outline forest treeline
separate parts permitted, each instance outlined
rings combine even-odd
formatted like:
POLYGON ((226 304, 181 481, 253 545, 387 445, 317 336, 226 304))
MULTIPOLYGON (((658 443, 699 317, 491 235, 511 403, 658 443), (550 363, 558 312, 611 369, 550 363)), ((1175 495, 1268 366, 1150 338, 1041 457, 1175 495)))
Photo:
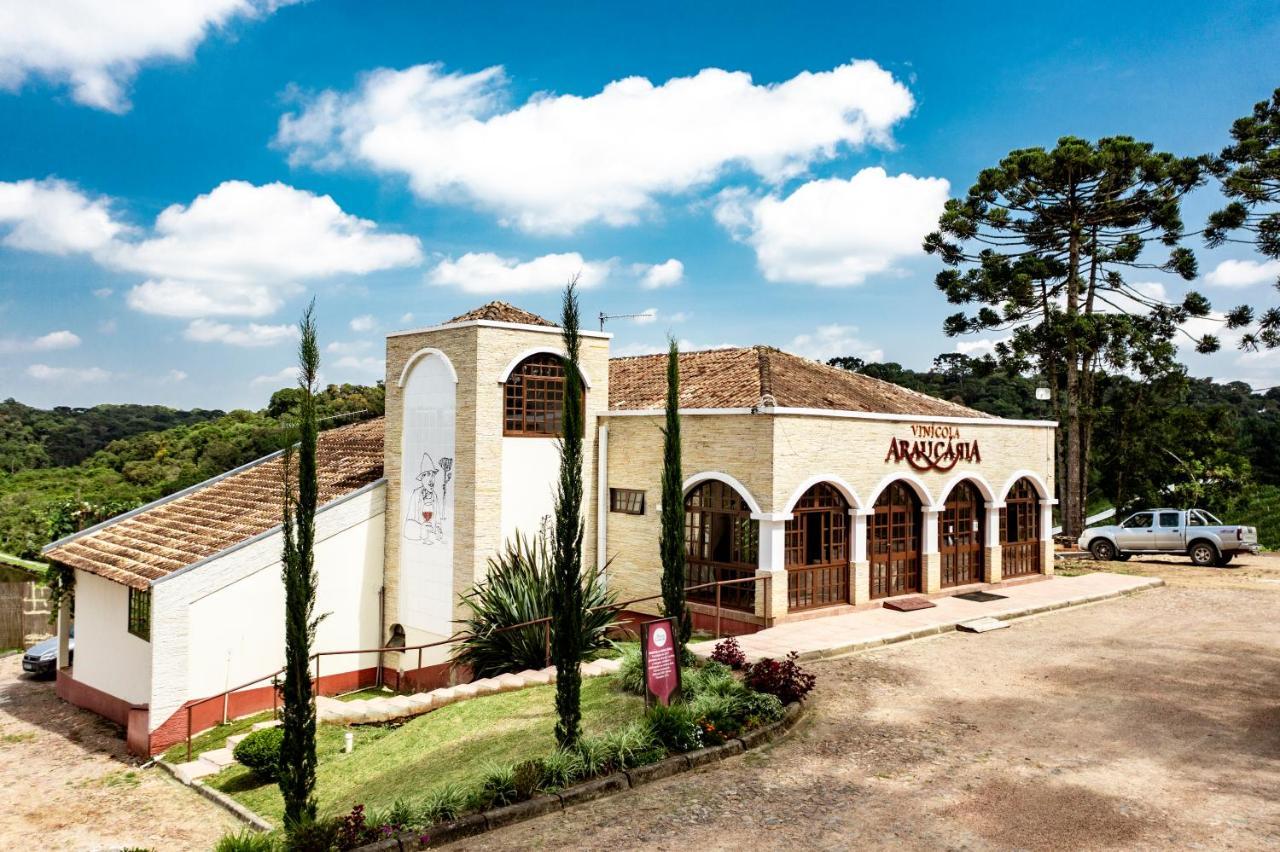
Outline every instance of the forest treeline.
MULTIPOLYGON (((159 406, 103 405, 87 408, 35 409, 10 399, 0 405, 0 551, 32 559, 47 542, 192 485, 280 449, 289 432, 301 391, 288 387, 273 394, 267 407, 258 411, 176 410, 159 406)), ((384 390, 381 383, 372 387, 345 384, 328 386, 317 397, 318 413, 325 427, 341 425, 359 417, 383 414, 384 390)))

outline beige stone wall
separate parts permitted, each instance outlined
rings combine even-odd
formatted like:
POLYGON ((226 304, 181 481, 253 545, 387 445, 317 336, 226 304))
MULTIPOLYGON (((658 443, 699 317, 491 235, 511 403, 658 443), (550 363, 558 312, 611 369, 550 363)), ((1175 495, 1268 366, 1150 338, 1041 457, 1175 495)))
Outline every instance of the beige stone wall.
MULTIPOLYGON (((454 486, 454 618, 462 617, 460 597, 484 576, 486 565, 501 545, 501 481, 503 397, 499 379, 511 360, 534 348, 562 349, 559 333, 528 329, 470 325, 387 337, 386 370, 386 434, 384 460, 387 483, 387 523, 385 557, 385 626, 398 622, 399 589, 401 448, 403 403, 398 380, 407 361, 422 348, 437 348, 446 354, 457 373, 454 486)), ((584 470, 585 502, 584 566, 595 566, 595 457, 596 415, 608 407, 608 339, 591 337, 582 339, 581 362, 588 379, 584 470)), ((439 637, 409 634, 409 645, 439 637)))
MULTIPOLYGON (((646 497, 645 515, 639 516, 609 512, 608 516, 606 557, 611 559, 608 574, 610 585, 624 601, 660 593, 661 568, 659 550, 663 417, 608 417, 608 478, 610 487, 645 490, 646 497)), ((707 472, 721 472, 738 480, 765 511, 773 502, 771 459, 775 418, 766 416, 716 415, 685 416, 682 421, 682 463, 684 479, 707 472)), ((652 604, 642 610, 656 612, 656 604, 652 604)))
MULTIPOLYGON (((814 477, 838 477, 852 488, 863 505, 868 507, 887 477, 913 476, 928 494, 926 505, 941 504, 956 481, 970 476, 998 500, 1019 472, 1032 471, 1053 494, 1053 428, 986 424, 950 424, 960 431, 959 440, 978 440, 982 462, 957 466, 946 473, 914 471, 908 464, 885 461, 891 437, 914 440, 910 422, 795 415, 692 415, 682 418, 684 478, 711 471, 726 473, 741 482, 766 515, 788 511, 794 494, 814 477)), ((609 487, 642 489, 646 492, 646 512, 642 517, 609 512, 607 530, 610 584, 623 600, 659 593, 661 568, 658 551, 662 433, 660 416, 616 416, 605 419, 609 429, 609 487)), ((869 592, 864 561, 854 573, 855 600, 861 603, 869 592)), ((926 560, 927 586, 939 585, 940 561, 936 554, 926 560)), ((781 575, 780 589, 784 590, 785 575, 781 575)))

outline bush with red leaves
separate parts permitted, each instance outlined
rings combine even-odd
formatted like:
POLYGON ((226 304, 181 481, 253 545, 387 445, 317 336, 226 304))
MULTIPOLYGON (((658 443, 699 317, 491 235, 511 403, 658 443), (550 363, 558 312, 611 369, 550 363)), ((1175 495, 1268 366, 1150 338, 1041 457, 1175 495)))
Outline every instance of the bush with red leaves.
POLYGON ((747 686, 754 691, 774 695, 785 704, 803 700, 816 684, 816 676, 803 670, 796 661, 798 654, 793 651, 780 661, 767 658, 746 667, 744 681, 747 686))
POLYGON ((710 657, 712 661, 723 664, 735 670, 741 669, 746 663, 746 656, 735 637, 729 637, 716 644, 710 657))

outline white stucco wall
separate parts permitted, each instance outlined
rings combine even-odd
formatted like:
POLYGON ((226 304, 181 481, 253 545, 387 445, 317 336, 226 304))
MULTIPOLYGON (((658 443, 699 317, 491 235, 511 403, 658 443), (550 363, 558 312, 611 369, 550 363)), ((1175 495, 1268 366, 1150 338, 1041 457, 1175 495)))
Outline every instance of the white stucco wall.
POLYGON ((150 697, 152 649, 148 642, 128 632, 128 587, 83 571, 77 570, 75 582, 75 647, 73 676, 77 681, 133 704, 142 705, 147 703, 150 697))
MULTIPOLYGON (((150 724, 153 731, 188 700, 208 696, 283 666, 284 647, 283 624, 284 598, 280 559, 282 534, 277 530, 211 561, 157 582, 153 587, 153 653, 150 724)), ((322 510, 317 517, 316 565, 318 577, 316 614, 328 613, 318 629, 315 651, 380 647, 378 593, 382 583, 385 485, 379 484, 322 510)), ((376 654, 326 658, 322 664, 321 676, 376 666, 376 654)))
POLYGON ((504 437, 502 441, 501 480, 501 536, 504 543, 519 530, 523 536, 537 535, 542 529, 544 518, 553 515, 556 484, 558 480, 560 459, 557 439, 551 438, 504 437))

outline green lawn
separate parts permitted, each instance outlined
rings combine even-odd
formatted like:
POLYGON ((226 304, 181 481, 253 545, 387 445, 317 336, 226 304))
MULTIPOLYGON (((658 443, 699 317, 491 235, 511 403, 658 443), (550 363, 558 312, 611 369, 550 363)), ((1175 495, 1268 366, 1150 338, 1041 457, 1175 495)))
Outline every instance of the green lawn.
MULTIPOLYGON (((364 804, 369 811, 389 807, 398 799, 416 801, 441 782, 469 783, 480 778, 492 763, 508 764, 549 753, 554 747, 554 687, 547 685, 456 703, 416 718, 400 726, 361 726, 350 728, 321 724, 318 729, 317 752, 319 762, 317 791, 321 814, 335 815, 345 813, 355 804, 364 804), (355 732, 355 751, 351 754, 342 754, 343 735, 347 729, 355 732)), ((611 676, 583 680, 581 698, 584 728, 588 735, 598 734, 642 716, 643 699, 618 691, 611 676)), ((263 783, 244 767, 235 765, 205 781, 276 824, 280 824, 283 805, 275 783, 263 783)))
MULTIPOLYGON (((258 714, 231 721, 224 725, 219 725, 195 736, 192 740, 192 759, 196 758, 206 751, 219 749, 226 746, 226 737, 248 732, 253 724, 272 719, 272 711, 265 711, 258 714)), ((169 749, 162 755, 162 759, 170 763, 181 763, 187 760, 186 740, 183 740, 169 749)))

